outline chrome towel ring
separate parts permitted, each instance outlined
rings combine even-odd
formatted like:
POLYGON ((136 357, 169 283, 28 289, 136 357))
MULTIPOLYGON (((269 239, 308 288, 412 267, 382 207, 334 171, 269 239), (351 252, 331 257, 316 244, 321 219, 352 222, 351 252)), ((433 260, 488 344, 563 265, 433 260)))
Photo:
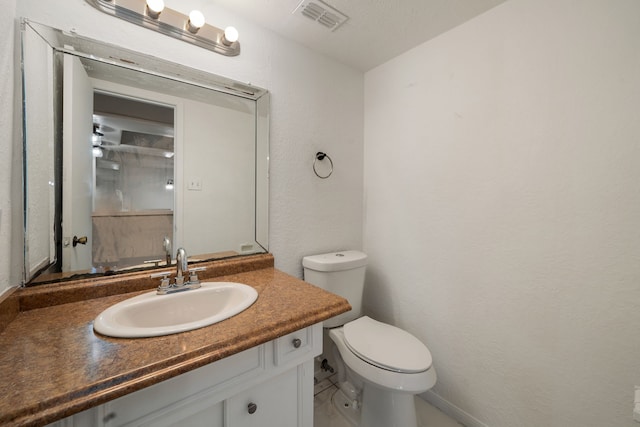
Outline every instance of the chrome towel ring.
POLYGON ((319 178, 324 179, 329 178, 333 172, 333 163, 330 157, 325 153, 321 152, 317 152, 314 159, 313 168, 314 172, 319 178), (328 173, 324 175, 322 175, 318 172, 317 167, 317 163, 318 161, 322 162, 325 158, 328 159, 330 166, 328 173))

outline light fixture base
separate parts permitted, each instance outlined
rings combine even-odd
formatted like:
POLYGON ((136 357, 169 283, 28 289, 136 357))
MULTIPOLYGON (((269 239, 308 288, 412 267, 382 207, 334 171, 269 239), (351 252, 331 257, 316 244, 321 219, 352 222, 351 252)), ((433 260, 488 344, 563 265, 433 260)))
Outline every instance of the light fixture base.
POLYGON ((148 15, 146 0, 86 0, 87 3, 102 12, 163 34, 198 46, 226 56, 236 56, 240 54, 240 45, 238 41, 228 44, 224 38, 224 30, 205 23, 195 34, 185 29, 185 24, 189 21, 189 17, 169 8, 165 8, 155 18, 148 15))

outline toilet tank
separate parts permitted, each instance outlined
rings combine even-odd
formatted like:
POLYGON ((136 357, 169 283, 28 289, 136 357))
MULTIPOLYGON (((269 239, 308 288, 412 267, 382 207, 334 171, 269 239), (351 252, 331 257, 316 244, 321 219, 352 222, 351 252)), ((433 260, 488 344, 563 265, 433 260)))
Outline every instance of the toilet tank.
POLYGON ((362 316, 362 300, 367 259, 367 255, 358 251, 342 251, 303 257, 304 280, 323 289, 341 296, 349 301, 352 310, 324 321, 323 327, 337 327, 362 316))

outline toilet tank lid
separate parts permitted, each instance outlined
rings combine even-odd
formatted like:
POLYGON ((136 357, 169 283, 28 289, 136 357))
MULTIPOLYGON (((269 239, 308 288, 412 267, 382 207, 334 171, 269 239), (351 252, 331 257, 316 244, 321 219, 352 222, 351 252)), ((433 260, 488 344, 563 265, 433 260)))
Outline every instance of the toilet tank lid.
POLYGON ((367 264, 367 255, 359 251, 351 250, 342 251, 303 257, 303 267, 306 268, 317 271, 336 271, 347 270, 364 266, 367 264))

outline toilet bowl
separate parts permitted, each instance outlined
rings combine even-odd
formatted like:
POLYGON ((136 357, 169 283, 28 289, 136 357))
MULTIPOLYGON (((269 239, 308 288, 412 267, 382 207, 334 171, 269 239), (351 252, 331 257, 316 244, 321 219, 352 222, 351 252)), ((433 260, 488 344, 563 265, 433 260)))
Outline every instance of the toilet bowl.
POLYGON ((337 328, 329 329, 329 335, 337 347, 349 374, 355 375, 357 382, 362 384, 360 403, 360 420, 358 425, 364 427, 417 427, 414 398, 415 394, 424 392, 435 385, 437 378, 429 350, 416 338, 404 330, 372 319, 364 316, 337 328))
MULTIPOLYGON (((346 298, 354 309, 324 322, 325 330, 339 352, 339 378, 349 382, 341 385, 338 393, 347 393, 346 401, 357 416, 349 418, 357 427, 417 427, 417 422, 414 399, 416 394, 424 392, 433 387, 437 379, 430 352, 422 342, 409 333, 397 327, 383 323, 362 315, 362 301, 367 255, 358 251, 343 251, 303 257, 304 280, 346 298), (342 364, 347 372, 340 372, 342 364)), ((329 349, 324 351, 331 354, 329 349)))

